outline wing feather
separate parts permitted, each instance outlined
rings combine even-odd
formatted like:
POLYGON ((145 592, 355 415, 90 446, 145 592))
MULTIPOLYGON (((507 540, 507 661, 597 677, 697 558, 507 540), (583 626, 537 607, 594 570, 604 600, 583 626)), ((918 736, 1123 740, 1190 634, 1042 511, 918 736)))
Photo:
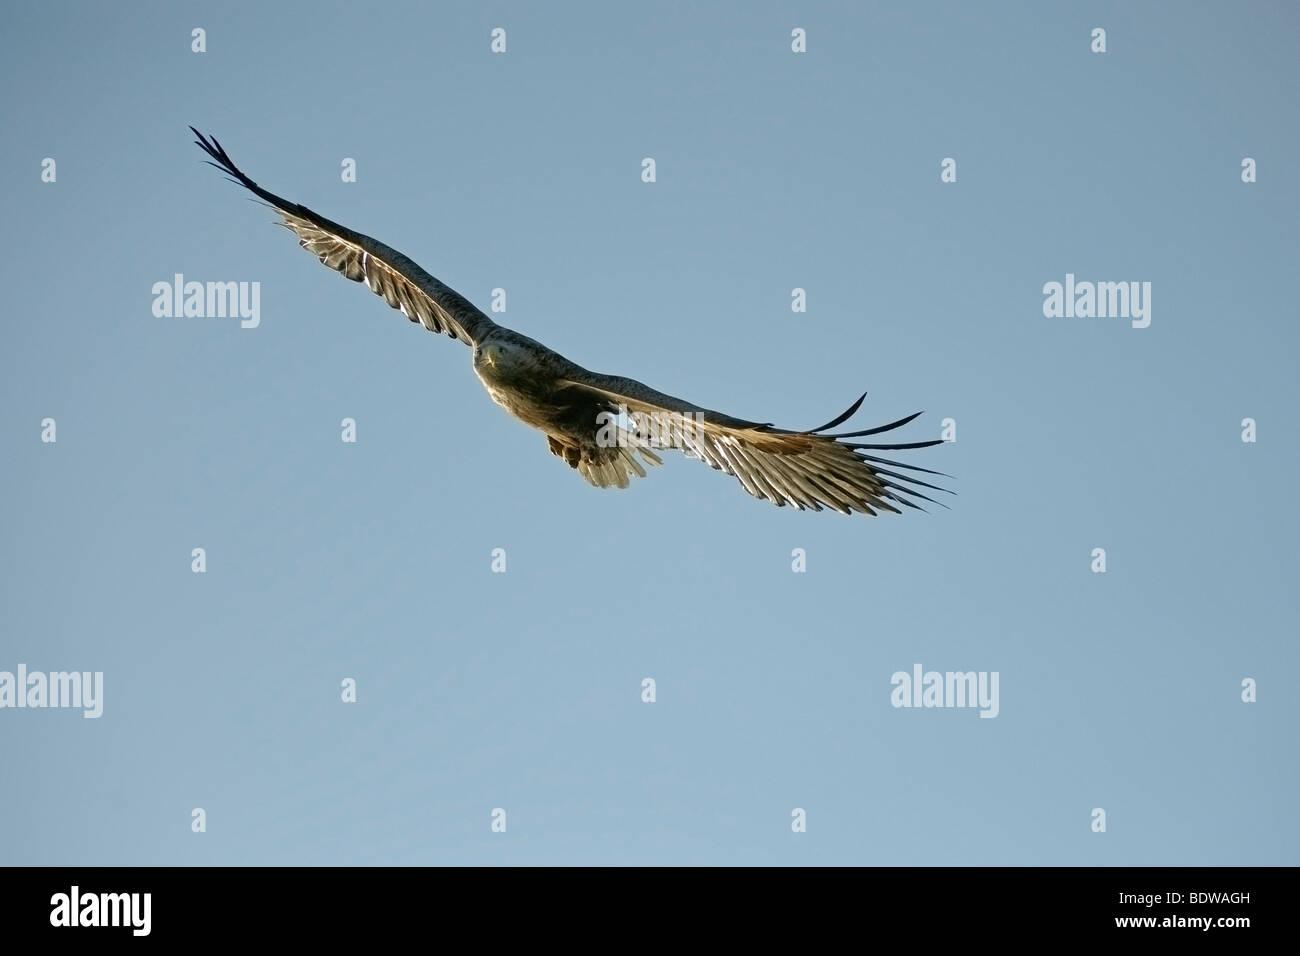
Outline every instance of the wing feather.
POLYGON ((863 395, 844 413, 816 429, 800 431, 777 428, 770 424, 739 419, 672 397, 626 377, 601 375, 579 370, 561 384, 600 397, 603 410, 648 416, 659 423, 653 434, 659 446, 677 448, 736 478, 749 494, 781 506, 788 504, 798 509, 820 511, 826 508, 845 514, 856 512, 872 516, 882 511, 899 514, 900 506, 923 510, 912 498, 943 505, 918 489, 952 492, 906 474, 877 466, 886 465, 946 477, 931 470, 869 455, 870 450, 915 449, 941 444, 942 440, 873 444, 841 440, 879 434, 909 424, 920 412, 874 428, 837 434, 824 433, 850 419, 863 403, 863 395))
POLYGON ((327 266, 354 281, 362 281, 389 305, 432 332, 445 334, 472 346, 497 327, 488 317, 457 292, 441 282, 404 255, 372 238, 346 228, 301 205, 290 202, 260 187, 239 169, 214 137, 208 137, 191 127, 197 138, 196 142, 212 159, 210 163, 274 208, 282 218, 282 224, 297 236, 301 245, 327 266))

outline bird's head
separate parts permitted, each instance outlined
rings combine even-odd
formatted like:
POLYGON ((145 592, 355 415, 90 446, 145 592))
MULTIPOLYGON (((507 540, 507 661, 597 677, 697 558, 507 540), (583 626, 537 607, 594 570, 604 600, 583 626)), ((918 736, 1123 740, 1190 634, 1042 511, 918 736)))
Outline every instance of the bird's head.
POLYGON ((506 341, 496 340, 481 343, 474 349, 473 362, 475 370, 482 376, 498 380, 511 378, 520 368, 526 358, 516 344, 506 341))

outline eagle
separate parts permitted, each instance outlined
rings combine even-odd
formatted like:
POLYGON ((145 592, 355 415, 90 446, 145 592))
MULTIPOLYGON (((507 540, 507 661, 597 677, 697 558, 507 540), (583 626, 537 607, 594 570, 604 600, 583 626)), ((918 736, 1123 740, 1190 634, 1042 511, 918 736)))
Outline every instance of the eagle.
POLYGON ((856 413, 867 395, 862 395, 843 413, 816 429, 791 430, 727 415, 665 394, 631 378, 591 372, 529 337, 498 324, 463 297, 400 252, 262 188, 236 166, 218 140, 190 127, 211 164, 274 209, 302 246, 330 268, 364 285, 411 321, 470 346, 473 370, 493 401, 518 420, 545 433, 549 450, 594 486, 628 488, 631 477, 646 477, 646 467, 663 463, 658 451, 677 450, 733 477, 751 496, 794 509, 874 516, 880 512, 901 514, 898 505, 924 511, 913 499, 942 504, 919 489, 951 493, 912 474, 948 477, 942 473, 877 456, 876 452, 921 448, 941 444, 943 439, 907 442, 866 443, 849 441, 894 431, 917 418, 921 412, 869 429, 830 433, 856 413))

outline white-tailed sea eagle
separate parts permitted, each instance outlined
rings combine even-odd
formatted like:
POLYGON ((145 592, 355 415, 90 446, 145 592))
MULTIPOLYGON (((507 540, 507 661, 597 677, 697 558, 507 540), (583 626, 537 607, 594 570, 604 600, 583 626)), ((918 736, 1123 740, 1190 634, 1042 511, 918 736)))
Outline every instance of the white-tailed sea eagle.
POLYGON ((780 506, 872 515, 882 510, 900 514, 896 505, 919 508, 910 498, 934 501, 917 488, 946 491, 897 469, 934 475, 940 473, 876 456, 878 451, 920 448, 940 444, 941 440, 881 444, 844 441, 889 432, 914 420, 921 412, 875 428, 828 434, 859 410, 865 394, 840 415, 821 427, 800 432, 735 418, 665 394, 629 378, 591 372, 528 337, 497 324, 460 295, 396 250, 263 189, 238 169, 220 144, 191 127, 212 164, 274 208, 302 246, 326 265, 355 281, 361 281, 411 320, 472 347, 474 371, 494 401, 519 420, 545 433, 550 449, 594 486, 627 488, 630 477, 647 475, 642 463, 661 464, 656 448, 678 449, 736 478, 749 494, 780 506))

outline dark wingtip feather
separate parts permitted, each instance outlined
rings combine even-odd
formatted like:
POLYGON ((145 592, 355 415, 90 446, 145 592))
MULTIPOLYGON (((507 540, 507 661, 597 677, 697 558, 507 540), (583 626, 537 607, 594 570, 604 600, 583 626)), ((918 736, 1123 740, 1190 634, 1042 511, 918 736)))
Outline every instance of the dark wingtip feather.
POLYGON ((923 412, 919 411, 893 422, 874 428, 838 434, 830 437, 839 438, 864 437, 889 431, 904 426, 919 417, 923 412))
POLYGON ((951 475, 922 467, 899 462, 892 460, 870 455, 859 455, 862 459, 873 464, 882 464, 909 469, 909 470, 921 472, 955 480, 951 475))
POLYGON ((861 406, 868 393, 864 392, 845 412, 825 424, 807 431, 810 433, 819 433, 835 427, 842 423, 852 416, 861 406))
POLYGON ((844 443, 849 447, 855 449, 882 450, 897 450, 930 447, 944 443, 944 439, 936 439, 916 442, 889 444, 878 444, 844 443))
POLYGON ((242 185, 249 187, 253 184, 236 166, 215 136, 206 136, 191 125, 190 128, 197 138, 194 142, 211 157, 210 164, 231 176, 242 185))
MULTIPOLYGON (((877 475, 881 475, 907 482, 911 485, 917 485, 934 490, 952 494, 956 494, 948 489, 925 482, 913 477, 884 469, 874 469, 877 475)), ((925 497, 910 487, 903 489, 910 494, 916 494, 922 497, 925 497)))

